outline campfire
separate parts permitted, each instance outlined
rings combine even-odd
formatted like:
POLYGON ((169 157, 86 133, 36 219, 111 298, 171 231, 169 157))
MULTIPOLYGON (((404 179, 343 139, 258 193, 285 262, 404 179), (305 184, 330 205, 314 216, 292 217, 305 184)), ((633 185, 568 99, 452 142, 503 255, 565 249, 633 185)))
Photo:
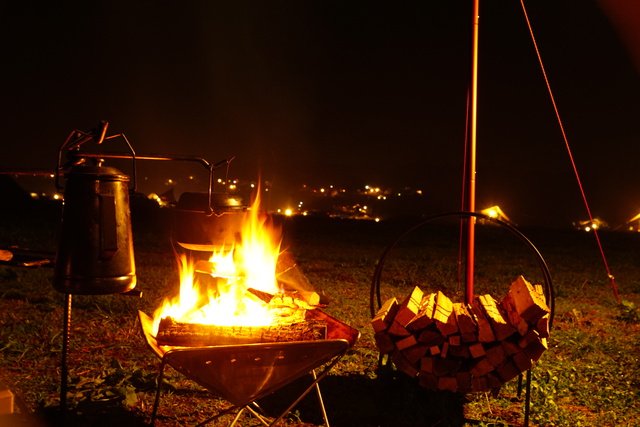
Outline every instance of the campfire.
POLYGON ((154 313, 152 330, 160 345, 191 346, 278 342, 321 339, 326 338, 326 324, 316 319, 306 319, 306 312, 320 307, 320 298, 298 271, 292 256, 280 250, 282 238, 281 229, 273 224, 259 209, 260 200, 257 196, 252 206, 242 213, 241 228, 235 232, 225 233, 228 240, 217 246, 207 259, 196 259, 202 254, 183 254, 179 259, 180 286, 178 295, 166 300, 154 313))

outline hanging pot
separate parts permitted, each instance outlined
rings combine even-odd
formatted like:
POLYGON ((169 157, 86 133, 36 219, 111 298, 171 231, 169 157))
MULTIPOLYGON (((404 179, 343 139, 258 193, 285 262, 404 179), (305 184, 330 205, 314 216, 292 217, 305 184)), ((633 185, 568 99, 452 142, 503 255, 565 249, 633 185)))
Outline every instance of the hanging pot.
POLYGON ((185 249, 193 251, 216 251, 230 249, 240 237, 241 225, 247 208, 240 197, 225 193, 185 192, 180 197, 176 206, 172 229, 173 240, 185 249))
POLYGON ((63 293, 91 295, 124 293, 135 288, 136 281, 128 189, 129 177, 117 169, 110 167, 81 165, 73 167, 66 173, 65 200, 60 241, 55 265, 54 288, 63 293))

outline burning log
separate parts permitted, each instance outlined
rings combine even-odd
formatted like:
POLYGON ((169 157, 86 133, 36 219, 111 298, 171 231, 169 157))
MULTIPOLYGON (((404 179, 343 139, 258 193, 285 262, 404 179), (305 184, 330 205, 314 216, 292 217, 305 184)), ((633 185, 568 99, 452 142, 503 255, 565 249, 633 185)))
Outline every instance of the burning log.
POLYGON ((507 295, 499 302, 489 295, 477 296, 471 305, 454 303, 441 292, 424 295, 417 287, 399 304, 395 298, 386 301, 372 321, 377 346, 381 353, 389 355, 398 369, 413 377, 418 376, 420 384, 426 388, 461 392, 482 391, 496 388, 528 369, 538 360, 547 348, 550 314, 540 285, 532 286, 521 276, 513 282, 507 295))
POLYGON ((172 317, 166 317, 160 321, 159 329, 156 338, 159 345, 190 347, 246 344, 255 343, 287 342, 300 341, 309 341, 326 339, 326 321, 315 319, 304 320, 300 322, 280 324, 268 326, 224 326, 177 322, 172 317))

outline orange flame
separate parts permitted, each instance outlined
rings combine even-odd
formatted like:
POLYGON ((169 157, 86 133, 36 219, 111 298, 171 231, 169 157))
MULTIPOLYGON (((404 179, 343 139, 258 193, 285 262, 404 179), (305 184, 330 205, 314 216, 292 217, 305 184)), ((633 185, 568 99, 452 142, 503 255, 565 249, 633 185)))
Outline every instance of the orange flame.
POLYGON ((213 253, 206 264, 208 271, 202 272, 193 261, 184 256, 179 259, 180 287, 178 296, 166 300, 154 313, 153 331, 157 332, 160 320, 168 316, 179 322, 226 326, 268 326, 276 321, 276 317, 271 313, 263 302, 248 292, 249 288, 272 294, 279 293, 279 288, 276 278, 276 264, 280 253, 281 229, 273 225, 266 214, 258 211, 260 200, 258 195, 253 204, 243 215, 239 241, 225 242, 223 248, 213 253))

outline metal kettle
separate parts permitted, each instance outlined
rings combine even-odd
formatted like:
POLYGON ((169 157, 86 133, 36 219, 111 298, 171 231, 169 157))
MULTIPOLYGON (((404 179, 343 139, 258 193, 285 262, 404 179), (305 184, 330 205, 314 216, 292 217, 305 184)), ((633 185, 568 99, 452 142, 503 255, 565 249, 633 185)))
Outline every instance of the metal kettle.
POLYGON ((56 258, 54 280, 54 289, 69 294, 97 295, 123 293, 132 290, 136 284, 136 280, 128 187, 129 177, 114 167, 96 166, 88 166, 83 164, 72 167, 64 175, 66 180, 60 241, 56 258))

